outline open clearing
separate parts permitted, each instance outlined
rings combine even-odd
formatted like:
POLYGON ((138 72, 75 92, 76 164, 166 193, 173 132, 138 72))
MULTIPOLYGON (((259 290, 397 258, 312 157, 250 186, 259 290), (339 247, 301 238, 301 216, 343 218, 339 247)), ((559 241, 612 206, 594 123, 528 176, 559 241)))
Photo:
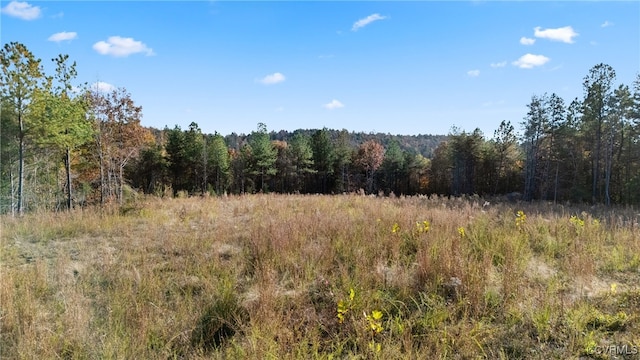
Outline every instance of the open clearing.
POLYGON ((487 204, 480 198, 451 199, 435 197, 388 198, 348 195, 332 196, 256 195, 236 197, 144 200, 117 211, 93 209, 62 213, 29 214, 21 218, 1 217, 0 358, 165 358, 244 358, 277 359, 340 358, 420 359, 531 358, 640 359, 640 215, 630 209, 584 208, 545 204, 487 204))

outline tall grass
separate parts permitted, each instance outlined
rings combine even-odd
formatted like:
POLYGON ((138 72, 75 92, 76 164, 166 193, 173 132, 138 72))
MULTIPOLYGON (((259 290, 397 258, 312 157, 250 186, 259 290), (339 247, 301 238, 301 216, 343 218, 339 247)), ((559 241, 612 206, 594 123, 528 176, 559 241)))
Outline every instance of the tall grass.
POLYGON ((122 212, 94 209, 64 213, 39 213, 17 218, 3 217, 0 256, 0 358, 271 358, 275 359, 342 358, 579 358, 609 358, 608 345, 627 345, 629 359, 640 345, 640 216, 631 209, 578 208, 540 204, 499 204, 484 206, 479 198, 450 199, 437 197, 382 198, 350 195, 334 196, 255 195, 223 198, 146 199, 122 212))

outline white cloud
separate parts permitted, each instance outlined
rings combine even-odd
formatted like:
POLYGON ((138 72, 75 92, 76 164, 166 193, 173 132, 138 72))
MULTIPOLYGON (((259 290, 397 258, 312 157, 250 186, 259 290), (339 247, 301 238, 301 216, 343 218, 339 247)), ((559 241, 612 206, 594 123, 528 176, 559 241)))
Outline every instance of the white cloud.
POLYGON ((600 25, 602 28, 609 27, 614 25, 614 23, 607 21, 606 21, 600 25))
POLYGON ((276 108, 275 111, 278 112, 282 112, 284 111, 284 107, 282 106, 280 106, 276 108))
POLYGON ((91 83, 90 90, 95 91, 107 93, 111 92, 117 88, 114 85, 104 82, 99 81, 92 84, 91 83))
POLYGON ((365 18, 359 20, 354 23, 352 27, 352 31, 356 31, 361 28, 375 21, 382 20, 387 18, 386 16, 382 16, 377 13, 370 15, 365 18))
POLYGON ((536 55, 528 53, 522 56, 517 60, 511 63, 515 66, 525 69, 530 69, 537 66, 541 66, 550 61, 550 58, 542 55, 536 55))
POLYGON ((493 68, 501 68, 506 66, 507 62, 508 61, 503 61, 501 62, 496 63, 492 63, 489 65, 493 68))
POLYGON ((276 73, 268 75, 258 81, 263 84, 268 85, 276 84, 282 82, 286 81, 286 77, 281 73, 277 72, 276 73))
POLYGON ((339 101, 335 99, 334 99, 329 103, 322 106, 327 109, 332 110, 345 107, 344 106, 344 104, 343 104, 339 101))
POLYGON ((39 6, 34 6, 26 2, 12 1, 0 10, 2 13, 25 20, 33 20, 39 18, 41 15, 41 10, 39 6))
POLYGON ((125 38, 118 36, 110 36, 107 41, 99 41, 92 46, 94 50, 103 55, 110 55, 116 57, 126 57, 132 54, 139 53, 144 53, 148 56, 156 55, 153 50, 140 41, 137 41, 132 38, 125 38))
POLYGON ((62 32, 56 33, 52 35, 48 38, 49 41, 58 42, 65 41, 69 41, 77 38, 77 33, 75 32, 68 32, 64 31, 62 32))
POLYGON ((572 43, 574 42, 573 38, 579 35, 571 26, 566 26, 561 28, 551 29, 544 29, 544 30, 539 27, 534 28, 534 36, 540 38, 545 38, 554 41, 558 41, 566 43, 572 43))
POLYGON ((525 45, 532 45, 534 44, 536 40, 532 38, 522 37, 521 36, 520 43, 520 44, 525 45))
POLYGON ((467 71, 467 75, 471 77, 478 77, 480 74, 480 70, 474 69, 476 70, 471 70, 467 71))

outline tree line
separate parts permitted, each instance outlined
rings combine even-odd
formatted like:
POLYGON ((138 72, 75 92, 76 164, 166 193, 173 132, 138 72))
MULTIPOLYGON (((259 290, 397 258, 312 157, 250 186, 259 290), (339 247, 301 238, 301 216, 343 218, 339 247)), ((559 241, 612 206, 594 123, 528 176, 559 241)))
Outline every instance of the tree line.
POLYGON ((75 62, 70 62, 68 55, 60 55, 52 60, 55 64, 55 75, 45 75, 41 61, 33 55, 25 45, 13 41, 4 45, 0 51, 1 75, 1 89, 0 188, 1 212, 19 214, 27 210, 40 209, 57 210, 92 203, 122 202, 129 187, 129 180, 126 174, 127 167, 138 160, 140 152, 154 143, 152 132, 140 124, 142 108, 136 105, 126 89, 116 89, 109 93, 103 93, 84 84, 74 84, 77 74, 75 62))
POLYGON ((0 154, 0 212, 19 214, 32 209, 58 210, 93 204, 121 204, 134 193, 141 192, 163 196, 269 192, 292 193, 332 193, 355 192, 394 194, 494 195, 519 193, 523 200, 579 201, 609 204, 640 204, 640 74, 631 85, 615 85, 615 70, 605 63, 594 66, 584 78, 584 97, 574 99, 568 104, 557 94, 532 95, 526 116, 519 124, 521 133, 508 121, 502 121, 490 139, 477 129, 470 133, 453 128, 447 136, 395 136, 323 129, 270 132, 263 122, 251 134, 205 134, 194 121, 186 130, 177 126, 160 130, 141 126, 142 109, 124 88, 104 92, 76 82, 76 65, 66 54, 54 58, 55 72, 51 77, 44 72, 41 62, 22 44, 13 42, 4 45, 0 52, 2 91, 0 154))
MULTIPOLYGON (((256 130, 247 135, 236 135, 204 134, 196 123, 191 123, 187 129, 182 129, 178 126, 157 131, 158 144, 143 149, 137 162, 132 165, 127 173, 134 188, 159 195, 196 194, 209 194, 271 192, 292 193, 338 193, 358 191, 412 194, 423 193, 427 190, 427 174, 430 162, 425 156, 410 150, 402 149, 400 143, 407 138, 400 136, 387 136, 386 144, 371 134, 351 133, 346 130, 337 131, 326 129, 274 133, 267 130, 266 124, 259 123, 256 130), (357 143, 362 137, 370 139, 357 143)), ((446 136, 433 136, 441 141, 446 136)))

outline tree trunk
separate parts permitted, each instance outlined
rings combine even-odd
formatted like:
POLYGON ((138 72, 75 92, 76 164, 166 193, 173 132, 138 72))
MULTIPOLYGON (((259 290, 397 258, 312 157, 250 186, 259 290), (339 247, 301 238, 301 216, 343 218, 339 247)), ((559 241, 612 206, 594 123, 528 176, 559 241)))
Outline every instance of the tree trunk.
POLYGON ((203 178, 202 195, 204 195, 208 190, 208 180, 207 165, 208 161, 207 152, 207 144, 206 137, 207 136, 203 135, 203 178))
POLYGON ((123 176, 123 171, 124 165, 120 165, 122 166, 119 166, 119 194, 118 196, 119 200, 119 204, 122 205, 123 203, 123 187, 124 183, 123 176))
POLYGON ((554 183, 554 205, 557 201, 557 197, 558 183, 559 167, 559 164, 557 160, 556 161, 556 167, 554 183))
POLYGON ((102 207, 105 203, 105 177, 103 161, 102 156, 100 159, 100 203, 102 207))
POLYGON ((105 202, 105 177, 104 160, 104 156, 102 150, 100 141, 99 140, 97 141, 98 149, 99 164, 100 170, 100 202, 101 206, 104 206, 105 202))
POLYGON ((614 130, 611 126, 609 141, 605 156, 606 156, 605 161, 605 201, 607 206, 610 206, 611 202, 610 192, 611 172, 613 160, 614 136, 614 130))
POLYGON ((24 123, 22 118, 22 114, 18 114, 19 126, 19 168, 18 191, 18 198, 17 211, 19 216, 23 215, 23 207, 24 201, 23 197, 24 193, 24 138, 25 133, 24 130, 24 123))
POLYGON ((345 163, 341 166, 342 172, 341 176, 342 178, 342 192, 344 192, 348 191, 349 187, 349 184, 347 183, 346 174, 346 163, 345 163))
POLYGON ((261 185, 260 192, 264 192, 264 169, 265 168, 261 167, 261 185))
POLYGON ((10 169, 10 200, 11 214, 13 218, 15 215, 16 208, 14 207, 16 206, 14 198, 15 187, 14 180, 14 174, 12 166, 10 169))
POLYGON ((220 168, 217 168, 216 171, 216 191, 217 195, 221 195, 222 194, 221 189, 221 183, 220 168))
POLYGON ((72 207, 72 190, 71 167, 71 161, 70 150, 68 146, 66 149, 65 166, 66 170, 67 188, 67 207, 68 211, 71 211, 72 207))
POLYGON ((602 120, 600 114, 598 121, 596 131, 596 151, 595 158, 593 162, 593 168, 592 177, 593 175, 592 184, 592 202, 595 203, 600 200, 599 193, 600 162, 601 154, 601 126, 602 120))

